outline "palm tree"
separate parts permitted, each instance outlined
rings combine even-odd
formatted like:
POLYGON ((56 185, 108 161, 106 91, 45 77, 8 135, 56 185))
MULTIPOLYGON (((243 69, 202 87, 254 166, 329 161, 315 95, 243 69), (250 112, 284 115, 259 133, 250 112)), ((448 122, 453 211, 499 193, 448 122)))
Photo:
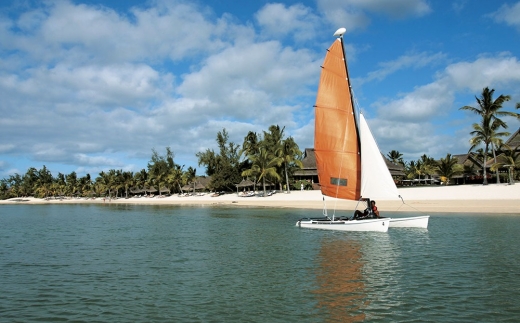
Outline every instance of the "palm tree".
POLYGON ((148 178, 148 172, 144 169, 140 169, 142 170, 134 174, 135 181, 135 185, 140 189, 145 189, 147 188, 148 178))
MULTIPOLYGON (((501 150, 503 143, 502 139, 500 137, 499 138, 500 134, 495 133, 491 133, 491 143, 493 158, 495 165, 497 162, 497 150, 501 150)), ((499 184, 500 183, 499 168, 495 169, 497 180, 497 184, 499 184)), ((502 132, 501 134, 504 136, 508 136, 511 134, 508 132, 502 132)))
POLYGON ((79 185, 76 172, 72 171, 69 175, 66 176, 66 187, 67 193, 69 193, 71 197, 76 194, 77 191, 79 187, 78 185, 79 185))
POLYGON ((185 166, 175 165, 176 166, 172 169, 171 169, 167 176, 166 181, 168 184, 172 189, 178 187, 180 192, 182 192, 181 182, 182 184, 183 167, 185 166))
POLYGON ((93 184, 91 179, 90 174, 87 174, 79 179, 79 189, 82 193, 82 196, 87 196, 91 193, 92 189, 92 184, 93 184))
POLYGON ((105 171, 101 171, 96 179, 96 184, 98 184, 98 186, 97 186, 100 192, 104 192, 105 195, 107 190, 108 190, 110 196, 111 183, 110 176, 109 174, 104 172, 105 171))
POLYGON ((405 166, 405 170, 406 178, 410 180, 411 180, 415 179, 417 172, 418 172, 416 162, 412 160, 404 165, 405 166))
POLYGON ((279 155, 283 160, 284 169, 287 189, 287 192, 290 193, 290 189, 288 172, 288 166, 291 164, 295 164, 300 170, 303 166, 301 160, 295 158, 298 156, 301 156, 302 152, 300 150, 298 146, 291 136, 282 142, 282 148, 279 155))
POLYGON ((56 192, 60 195, 58 196, 63 196, 65 193, 66 188, 66 184, 65 175, 61 173, 58 173, 56 180, 56 184, 54 188, 55 194, 56 192))
POLYGON ((430 157, 425 154, 423 154, 420 159, 420 160, 417 161, 419 175, 421 174, 425 175, 425 180, 427 175, 431 177, 435 172, 436 164, 435 160, 431 157, 430 157))
MULTIPOLYGON (((480 139, 475 140, 475 137, 471 139, 473 148, 475 147, 474 142, 478 141, 485 144, 485 154, 487 155, 490 143, 494 152, 493 137, 497 137, 498 135, 493 136, 492 132, 497 131, 500 127, 507 128, 507 124, 498 117, 509 116, 520 119, 520 114, 508 111, 501 111, 503 103, 508 101, 512 98, 508 95, 501 95, 493 101, 494 88, 490 90, 487 86, 483 90, 480 98, 476 97, 478 107, 464 106, 460 110, 468 110, 477 114, 482 118, 480 123, 481 129, 477 130, 474 123, 473 128, 476 130, 471 133, 479 132, 480 139), (481 136, 485 134, 485 138, 481 136)), ((488 185, 486 170, 486 164, 484 164, 484 185, 488 185)), ((516 109, 520 108, 520 104, 517 104, 516 109)))
POLYGON ((115 194, 114 198, 117 198, 119 190, 122 187, 120 179, 121 170, 110 169, 108 174, 109 176, 109 197, 111 200, 111 189, 115 190, 115 194))
MULTIPOLYGON (((493 100, 494 89, 490 89, 487 87, 482 90, 481 98, 475 97, 478 104, 477 108, 470 106, 463 106, 460 110, 468 110, 473 112, 477 114, 483 118, 481 119, 489 118, 487 122, 492 122, 497 121, 502 128, 507 128, 507 124, 500 119, 499 117, 509 116, 513 117, 520 118, 520 116, 518 113, 507 111, 501 111, 503 103, 508 101, 512 98, 508 95, 500 95, 497 99, 493 100)), ((519 104, 517 104, 516 108, 519 109, 519 104)))
MULTIPOLYGON (((264 132, 264 138, 260 145, 267 149, 268 153, 273 155, 277 157, 284 158, 284 149, 283 145, 284 131, 285 127, 282 128, 278 125, 271 125, 269 128, 269 132, 264 132)), ((281 167, 281 164, 276 167, 277 174, 281 175, 277 178, 282 178, 282 173, 287 169, 281 167)), ((280 190, 282 190, 282 184, 280 181, 280 190)))
POLYGON ((441 177, 445 177, 446 179, 446 185, 448 185, 451 178, 456 175, 464 173, 463 172, 463 166, 459 164, 457 159, 452 157, 452 155, 448 153, 445 158, 441 158, 436 167, 438 173, 441 177))
POLYGON ((481 124, 473 124, 473 130, 470 134, 474 136, 470 140, 470 144, 472 145, 469 150, 470 151, 481 144, 484 144, 484 150, 483 173, 483 185, 487 185, 487 159, 489 148, 489 146, 496 142, 497 137, 504 135, 502 133, 498 133, 497 130, 501 125, 499 121, 497 120, 490 124, 484 119, 481 124))
POLYGON ((121 173, 121 182, 124 187, 125 191, 125 197, 128 198, 128 190, 135 185, 136 182, 134 176, 133 172, 129 171, 126 171, 121 173))
POLYGON ((259 180, 262 180, 264 196, 265 197, 266 195, 265 178, 268 177, 274 178, 279 180, 280 176, 277 172, 276 168, 282 164, 283 160, 281 157, 278 157, 270 153, 264 148, 260 148, 258 155, 250 155, 249 158, 252 163, 251 169, 246 170, 242 172, 242 176, 247 177, 245 176, 255 177, 259 180))
POLYGON ((400 152, 396 150, 391 150, 387 155, 387 156, 392 163, 397 164, 403 164, 404 166, 403 156, 400 152))
POLYGON ((242 155, 243 153, 247 156, 248 155, 252 155, 257 154, 260 146, 259 141, 258 135, 254 132, 250 131, 244 139, 244 141, 242 145, 242 149, 241 149, 239 154, 242 155))
POLYGON ((506 149, 498 157, 498 161, 492 165, 491 169, 497 169, 503 167, 507 167, 509 175, 509 184, 512 185, 514 184, 514 169, 520 167, 520 151, 513 149, 505 144, 504 146, 506 149))
POLYGON ((51 186, 53 181, 53 179, 52 175, 45 165, 44 164, 43 168, 38 171, 37 170, 36 191, 40 193, 39 194, 40 197, 46 197, 50 194, 51 190, 51 186))
POLYGON ((195 183, 196 175, 196 169, 190 166, 187 170, 183 175, 184 179, 184 182, 187 184, 193 184, 193 193, 195 193, 195 187, 196 181, 195 183))

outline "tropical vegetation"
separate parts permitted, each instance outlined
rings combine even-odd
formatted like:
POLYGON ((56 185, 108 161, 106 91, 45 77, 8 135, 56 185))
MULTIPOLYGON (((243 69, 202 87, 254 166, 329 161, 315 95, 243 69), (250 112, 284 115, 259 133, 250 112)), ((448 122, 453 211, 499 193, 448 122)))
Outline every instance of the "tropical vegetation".
POLYGON ((245 177, 252 179, 254 183, 261 182, 264 193, 266 197, 266 185, 272 185, 279 186, 280 190, 285 186, 289 190, 294 171, 301 168, 302 153, 292 137, 285 138, 284 129, 277 125, 273 125, 261 135, 251 131, 245 136, 241 147, 233 143, 228 143, 228 133, 224 129, 217 134, 217 142, 220 148, 219 154, 209 148, 204 152, 197 154, 199 166, 206 166, 206 173, 212 177, 210 185, 217 190, 230 190, 235 189, 237 184, 245 177), (285 180, 285 184, 281 183, 285 180))
MULTIPOLYGON (((173 151, 168 147, 162 156, 154 148, 147 167, 135 172, 113 169, 101 172, 94 178, 89 174, 79 177, 76 173, 52 175, 45 165, 39 170, 31 166, 23 176, 17 173, 0 180, 0 199, 24 196, 32 196, 44 198, 69 196, 94 197, 128 197, 131 193, 152 194, 163 194, 182 193, 185 189, 195 190, 201 177, 197 177, 197 169, 175 164, 173 151)), ((214 191, 235 191, 237 183, 249 178, 254 184, 261 183, 265 195, 268 187, 276 187, 287 192, 302 185, 307 186, 310 182, 294 176, 295 171, 302 167, 303 154, 292 137, 285 138, 284 128, 273 124, 268 130, 258 134, 251 131, 245 136, 241 145, 229 141, 229 135, 225 128, 218 132, 216 138, 218 150, 209 149, 196 154, 199 166, 203 166, 208 180, 204 188, 214 191)), ((504 145, 503 138, 510 135, 506 130, 508 125, 502 118, 509 117, 520 119, 520 114, 503 110, 503 104, 511 99, 509 95, 500 95, 494 99, 495 90, 486 87, 476 99, 477 106, 464 106, 459 109, 475 113, 480 118, 472 126, 469 152, 475 163, 461 165, 455 157, 448 153, 445 158, 438 160, 424 154, 417 160, 405 161, 402 153, 396 150, 390 151, 386 156, 392 163, 403 165, 404 179, 427 181, 439 176, 447 185, 454 176, 464 174, 464 179, 478 177, 484 185, 488 183, 487 167, 489 158, 494 158, 490 170, 495 172, 496 180, 500 182, 500 169, 507 180, 512 185, 515 179, 520 179, 520 150, 504 145), (482 168, 482 174, 477 173, 482 168)), ((516 103, 516 109, 520 109, 520 103, 516 103)))
MULTIPOLYGON (((487 159, 489 148, 493 151, 494 162, 497 163, 496 152, 497 147, 501 145, 501 137, 510 135, 509 133, 501 130, 507 128, 507 124, 499 117, 514 117, 520 120, 520 114, 513 112, 502 110, 503 104, 512 98, 508 95, 499 95, 495 100, 493 97, 495 90, 487 87, 483 89, 480 97, 476 97, 478 107, 464 106, 459 109, 464 110, 468 110, 478 115, 481 119, 479 123, 473 123, 473 130, 470 134, 473 136, 470 140, 471 146, 469 152, 483 144, 484 146, 484 155, 483 180, 484 185, 488 184, 486 173, 487 163, 487 159)), ((496 173, 497 182, 501 181, 498 173, 498 169, 496 169, 496 173)), ((516 108, 520 108, 520 104, 517 103, 516 108)))

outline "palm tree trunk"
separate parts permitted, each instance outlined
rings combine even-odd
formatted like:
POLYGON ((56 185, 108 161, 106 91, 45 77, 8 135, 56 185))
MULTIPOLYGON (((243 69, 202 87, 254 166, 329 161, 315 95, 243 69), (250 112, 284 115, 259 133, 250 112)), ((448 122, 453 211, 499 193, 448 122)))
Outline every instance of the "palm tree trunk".
POLYGON ((486 144, 485 149, 484 157, 483 174, 483 185, 488 185, 487 176, 486 165, 487 167, 487 160, 488 148, 488 144, 486 144))
POLYGON ((285 171, 286 181, 287 189, 287 193, 290 193, 289 181, 288 177, 287 166, 286 164, 284 165, 285 171))
MULTIPOLYGON (((495 150, 495 146, 496 145, 492 144, 492 148, 494 160, 495 165, 497 162, 496 154, 495 150)), ((496 171, 496 175, 497 179, 496 183, 499 184, 500 184, 499 170, 497 167, 496 171)))

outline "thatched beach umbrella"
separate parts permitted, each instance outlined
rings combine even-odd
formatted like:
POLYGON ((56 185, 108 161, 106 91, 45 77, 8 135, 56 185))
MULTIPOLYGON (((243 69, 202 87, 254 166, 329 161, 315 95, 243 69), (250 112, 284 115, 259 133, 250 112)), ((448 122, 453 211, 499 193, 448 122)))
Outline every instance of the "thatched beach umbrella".
POLYGON ((167 187, 163 187, 160 189, 160 193, 170 193, 170 189, 166 188, 167 187))
POLYGON ((196 190, 201 190, 205 189, 205 186, 200 183, 196 183, 195 187, 193 188, 196 190))
POLYGON ((253 186, 255 183, 248 179, 247 180, 243 180, 238 184, 234 184, 238 187, 236 188, 241 187, 246 187, 253 186))
POLYGON ((238 194, 239 188, 243 188, 253 186, 255 185, 255 183, 248 179, 244 180, 244 178, 239 184, 235 184, 237 188, 237 196, 238 194))

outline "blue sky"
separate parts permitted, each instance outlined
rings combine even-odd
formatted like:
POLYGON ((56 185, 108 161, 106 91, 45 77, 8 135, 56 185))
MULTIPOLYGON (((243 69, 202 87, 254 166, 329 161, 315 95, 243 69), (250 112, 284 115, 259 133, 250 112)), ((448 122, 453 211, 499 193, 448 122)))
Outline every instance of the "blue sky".
MULTIPOLYGON (((476 116, 458 109, 465 105, 476 105, 475 97, 486 87, 494 88, 497 94, 508 94, 513 99, 503 106, 511 112, 520 100, 520 1, 460 0, 456 1, 396 0, 241 1, 239 7, 235 0, 191 1, 78 1, 1 1, 0 9, 0 178, 46 165, 55 175, 59 172, 96 175, 109 169, 136 171, 146 167, 153 148, 163 154, 167 145, 174 151, 176 164, 197 167, 197 174, 204 174, 204 168, 198 167, 195 153, 216 148, 216 133, 224 128, 230 133, 230 141, 240 144, 249 130, 261 132, 273 124, 284 126, 286 134, 295 138, 301 149, 313 146, 314 115, 313 108, 320 69, 326 49, 334 39, 333 34, 339 27, 347 28, 345 40, 354 93, 383 153, 398 149, 406 160, 414 160, 423 154, 436 158, 468 152, 471 124, 479 120, 476 116)), ((520 127, 518 120, 506 119, 511 134, 520 127)))

